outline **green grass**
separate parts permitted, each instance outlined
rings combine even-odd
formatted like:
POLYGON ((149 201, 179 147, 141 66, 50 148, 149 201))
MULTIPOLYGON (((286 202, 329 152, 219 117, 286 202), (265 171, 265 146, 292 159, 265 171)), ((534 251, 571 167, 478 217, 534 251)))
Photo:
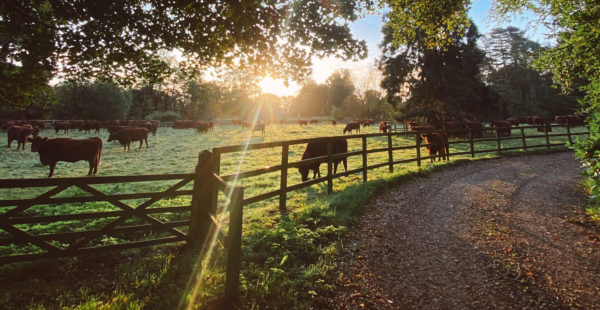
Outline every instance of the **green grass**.
MULTIPOLYGON (((322 183, 288 194, 288 212, 280 212, 276 198, 246 206, 244 212, 241 304, 243 308, 305 308, 331 293, 331 275, 335 267, 335 256, 350 225, 358 219, 369 199, 381 189, 446 166, 469 161, 471 156, 465 155, 448 162, 431 164, 427 159, 419 169, 415 163, 395 166, 395 173, 390 174, 387 167, 368 171, 369 182, 362 184, 362 175, 358 174, 334 180, 334 195, 327 195, 326 184, 322 183)), ((216 301, 224 290, 224 254, 218 242, 211 256, 207 256, 195 249, 185 249, 182 245, 154 247, 100 255, 0 266, 1 287, 0 308, 59 308, 64 307, 120 309, 151 308, 175 308, 188 304, 198 308, 217 307, 216 301)), ((150 149, 125 151, 118 145, 105 143, 99 175, 125 175, 193 172, 199 151, 221 145, 240 144, 248 139, 249 132, 233 126, 220 126, 213 133, 199 134, 192 130, 174 130, 161 127, 155 137, 150 137, 150 149)), ((0 149, 0 178, 45 177, 49 169, 39 164, 37 154, 26 151, 17 151, 13 149, 0 149)), ((281 148, 249 151, 244 157, 240 154, 224 154, 220 173, 226 174, 279 164, 281 159, 281 148)), ((343 127, 326 125, 302 127, 296 125, 270 125, 264 137, 252 137, 250 143, 338 135, 343 127)), ((107 203, 40 206, 28 211, 29 215, 65 214, 117 209, 107 203)), ((279 171, 265 175, 241 180, 247 198, 276 189, 279 185, 279 171)), ((160 190, 175 182, 139 182, 130 184, 95 186, 106 193, 124 193, 160 190)), ((65 222, 21 228, 34 234, 99 227, 107 221, 99 220, 85 223, 65 222)), ((55 177, 80 176, 87 172, 87 163, 81 162, 76 164, 58 163, 55 177)), ((42 190, 23 189, 0 192, 0 199, 32 197, 42 190)), ((188 197, 160 201, 151 207, 189 204, 188 197)), ((369 154, 369 165, 387 161, 388 152, 369 154)), ((387 137, 369 139, 369 149, 387 147, 387 137)), ((8 255, 36 249, 12 247, 0 247, 0 255, 8 255)), ((289 161, 300 160, 304 145, 290 147, 289 161)), ((415 157, 415 150, 394 152, 394 160, 415 157)), ((288 185, 299 183, 301 178, 295 169, 290 169, 288 185)), ((415 144, 412 139, 394 137, 393 146, 415 144)), ((350 158, 348 169, 358 168, 362 163, 361 156, 350 158)), ((451 152, 469 151, 469 144, 451 145, 451 152)), ((360 150, 360 139, 349 140, 349 151, 360 150)), ((528 145, 545 143, 544 137, 526 140, 528 145)), ((496 141, 478 145, 476 149, 495 148, 496 141)), ((502 142, 504 147, 520 145, 521 139, 502 142)), ((70 189, 65 195, 87 195, 78 189, 70 189)), ((166 219, 177 219, 182 215, 160 214, 166 219)), ((493 153, 478 154, 478 158, 489 158, 497 155, 493 153)), ((120 241, 108 238, 99 242, 108 244, 120 241)), ((361 132, 377 132, 373 126, 361 132)), ((566 137, 558 137, 551 141, 565 141, 566 137)), ((126 201, 134 206, 142 201, 126 201)), ((46 130, 42 135, 56 136, 46 130)), ((7 138, 5 134, 0 134, 0 141, 7 138)), ((99 135, 106 141, 107 133, 99 135)), ((326 169, 324 164, 321 168, 323 176, 326 169)), ((75 137, 88 136, 76 133, 75 137)), ((527 134, 536 134, 528 129, 527 134)))

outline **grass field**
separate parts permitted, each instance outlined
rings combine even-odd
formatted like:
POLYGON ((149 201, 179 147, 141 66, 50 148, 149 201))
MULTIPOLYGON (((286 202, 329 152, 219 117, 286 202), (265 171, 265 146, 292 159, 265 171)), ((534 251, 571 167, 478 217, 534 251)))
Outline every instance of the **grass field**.
MULTIPOLYGON (((415 163, 395 166, 395 174, 389 174, 387 166, 369 172, 369 183, 362 185, 362 176, 358 174, 334 180, 335 195, 326 195, 326 184, 322 183, 288 194, 288 212, 281 214, 275 198, 246 206, 244 212, 242 275, 242 304, 250 308, 303 308, 329 292, 328 281, 335 266, 335 255, 348 226, 356 217, 370 196, 387 181, 420 172, 415 163)), ((90 258, 56 260, 49 271, 44 263, 25 263, 2 267, 0 276, 17 281, 20 285, 1 284, 0 304, 13 308, 33 307, 130 308, 142 307, 171 308, 183 304, 204 307, 211 304, 223 291, 223 269, 221 248, 217 247, 210 260, 200 263, 197 252, 176 247, 158 247, 90 258), (33 283, 48 280, 48 284, 33 297, 23 297, 23 291, 28 292, 33 283), (61 281, 50 281, 47 277, 60 272, 71 272, 61 281), (86 278, 86 268, 96 270, 93 281, 86 278), (24 280, 15 275, 29 274, 30 279, 24 280)), ((268 125, 264 137, 235 126, 216 126, 213 132, 200 134, 193 130, 178 130, 159 128, 156 136, 149 138, 150 147, 126 151, 116 143, 104 143, 98 175, 131 175, 193 172, 197 161, 198 152, 215 146, 288 140, 313 137, 341 135, 342 126, 323 125, 302 127, 295 125, 268 125)), ((25 178, 43 178, 47 176, 48 167, 40 165, 37 153, 29 152, 29 144, 25 151, 16 151, 14 142, 12 149, 0 148, 0 179, 25 178)), ((224 154, 221 161, 221 175, 281 164, 281 147, 240 153, 224 154)), ((242 180, 238 184, 245 186, 245 198, 277 189, 279 185, 279 171, 242 180)), ((28 215, 117 210, 107 202, 81 205, 40 206, 28 211, 28 215)), ((103 226, 109 219, 84 222, 68 221, 32 227, 20 226, 24 230, 35 234, 76 230, 83 225, 88 229, 103 226)), ((125 185, 103 185, 96 188, 107 193, 124 193, 162 190, 174 182, 139 182, 125 185)), ((86 162, 72 163, 58 163, 54 177, 84 176, 89 168, 86 162)), ((45 189, 0 190, 0 199, 31 198, 45 189)), ((188 197, 165 199, 155 203, 152 207, 190 204, 188 197)), ((0 247, 0 256, 37 250, 30 246, 18 247, 0 247)), ((368 149, 388 147, 386 136, 368 139, 368 149)), ((369 165, 388 161, 388 152, 368 154, 369 165)), ((304 149, 304 145, 290 146, 289 161, 299 161, 304 149)), ((415 158, 415 150, 394 151, 394 160, 415 158)), ((83 137, 94 135, 80 133, 58 134, 46 129, 40 135, 52 137, 61 136, 83 137)), ((415 145, 414 139, 406 137, 393 137, 393 146, 415 145)), ((296 169, 289 169, 288 185, 300 183, 300 177, 296 169)), ((349 170, 361 167, 362 157, 356 156, 349 159, 349 170)), ((451 145, 450 153, 468 151, 469 143, 451 145)), ((496 148, 495 140, 475 145, 476 150, 496 148)), ((361 149, 361 139, 350 139, 349 151, 361 149)), ((502 147, 521 146, 521 139, 503 141, 502 147)), ((527 145, 545 144, 545 137, 527 139, 527 145)), ((85 195, 76 189, 69 189, 59 195, 85 195)), ((183 215, 162 214, 160 219, 177 219, 183 215)), ((551 143, 565 142, 567 137, 551 137, 551 143)), ((377 126, 362 129, 361 133, 376 133, 377 126)), ((478 158, 496 156, 495 152, 478 154, 478 158)), ((433 166, 426 160, 421 171, 430 170, 433 166)), ((544 135, 528 128, 526 135, 544 135)), ((105 142, 108 136, 104 129, 99 135, 105 142)), ((98 243, 120 242, 108 238, 98 243)), ((1 133, 0 141, 6 141, 6 133, 1 133)), ((470 155, 451 158, 469 159, 470 155)), ((513 135, 520 135, 520 130, 513 130, 513 135)), ((0 208, 1 214, 11 207, 0 208)), ((555 128, 553 134, 565 131, 555 128)), ((325 176, 326 164, 320 170, 325 176)), ((127 201, 134 206, 139 201, 127 201)), ((586 130, 578 127, 574 132, 586 130)), ((426 154, 425 147, 420 152, 426 154)))

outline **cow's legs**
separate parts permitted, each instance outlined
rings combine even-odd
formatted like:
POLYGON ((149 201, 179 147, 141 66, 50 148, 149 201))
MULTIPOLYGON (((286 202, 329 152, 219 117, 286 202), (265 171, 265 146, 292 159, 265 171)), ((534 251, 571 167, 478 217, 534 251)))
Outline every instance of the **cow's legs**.
POLYGON ((49 164, 50 168, 50 172, 48 177, 52 177, 54 172, 55 167, 57 163, 58 162, 52 162, 49 164))
POLYGON ((88 176, 91 176, 92 174, 93 169, 94 165, 94 160, 89 160, 88 163, 89 163, 89 167, 88 176))

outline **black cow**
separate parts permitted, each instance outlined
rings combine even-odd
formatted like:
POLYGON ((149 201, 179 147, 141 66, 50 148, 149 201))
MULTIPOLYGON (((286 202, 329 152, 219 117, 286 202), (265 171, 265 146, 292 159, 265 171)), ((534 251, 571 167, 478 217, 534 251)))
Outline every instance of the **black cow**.
MULTIPOLYGON (((309 142, 302 156, 302 160, 325 156, 327 155, 327 141, 320 141, 318 142, 309 142)), ((299 170, 303 182, 308 180, 308 175, 310 170, 313 170, 313 179, 315 179, 317 175, 321 177, 319 169, 320 164, 327 160, 322 160, 322 161, 310 164, 300 166, 299 170)), ((348 148, 346 139, 333 140, 333 154, 347 153, 348 148)), ((337 167, 340 162, 343 162, 345 171, 347 171, 347 159, 345 155, 343 158, 337 158, 333 160, 334 166, 334 175, 337 171, 337 167)))

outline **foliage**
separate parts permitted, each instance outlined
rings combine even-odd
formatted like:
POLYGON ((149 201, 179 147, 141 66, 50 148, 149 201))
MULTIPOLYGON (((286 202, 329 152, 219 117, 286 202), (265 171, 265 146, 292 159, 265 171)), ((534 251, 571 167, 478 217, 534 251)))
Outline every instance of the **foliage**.
POLYGON ((159 111, 155 111, 145 116, 145 119, 150 120, 158 120, 162 122, 173 122, 173 121, 181 119, 181 115, 179 113, 172 111, 167 111, 163 112, 159 111))
POLYGON ((212 119, 221 114, 221 108, 219 103, 222 99, 222 89, 217 84, 209 82, 195 81, 192 80, 187 83, 187 93, 190 95, 189 106, 184 109, 183 115, 187 116, 186 119, 192 119, 196 120, 205 119, 212 119))
POLYGON ((271 71, 273 75, 302 79, 310 72, 311 56, 336 56, 347 60, 365 58, 367 50, 365 42, 354 39, 346 22, 358 19, 361 10, 372 7, 372 1, 341 0, 322 5, 321 1, 313 0, 290 1, 286 0, 241 2, 231 3, 213 0, 207 2, 146 0, 99 2, 95 0, 70 1, 66 0, 18 1, 3 1, 0 5, 0 37, 4 38, 0 50, 0 80, 9 82, 0 85, 1 99, 11 105, 20 105, 29 93, 34 93, 58 73, 69 78, 110 80, 126 86, 141 81, 152 84, 173 72, 171 65, 161 57, 165 52, 178 51, 187 60, 177 63, 186 75, 191 75, 208 66, 216 67, 234 64, 260 72, 271 71))
POLYGON ((352 77, 350 71, 346 69, 347 70, 339 70, 332 73, 328 78, 325 84, 326 84, 328 88, 327 97, 327 102, 323 112, 326 115, 332 113, 332 107, 341 108, 344 106, 344 102, 348 100, 348 97, 354 96, 355 87, 352 81, 352 77))
POLYGON ((79 83, 70 81, 62 84, 56 87, 56 96, 58 102, 54 108, 54 117, 57 119, 90 119, 103 120, 124 119, 128 111, 131 104, 131 94, 115 85, 110 83, 104 83, 97 81, 93 83, 79 83))
POLYGON ((170 96, 165 92, 155 89, 155 86, 151 85, 147 85, 131 91, 132 97, 132 102, 128 114, 128 119, 142 119, 146 118, 148 114, 159 112, 174 111, 177 107, 176 99, 170 96))
POLYGON ((420 40, 426 49, 438 48, 443 48, 454 43, 453 34, 464 33, 469 26, 470 22, 467 16, 471 1, 467 0, 437 0, 423 1, 401 0, 388 0, 381 2, 390 8, 388 15, 389 22, 388 25, 391 38, 389 42, 395 48, 405 45, 411 45, 420 40))
POLYGON ((329 88, 325 85, 321 85, 311 81, 309 81, 303 85, 297 96, 293 99, 290 108, 290 117, 298 117, 319 116, 327 114, 327 104, 329 88))
POLYGON ((420 35, 415 41, 399 49, 394 46, 392 29, 390 25, 392 21, 388 20, 384 29, 383 54, 379 61, 379 65, 383 72, 382 88, 387 90, 388 103, 403 101, 401 108, 404 118, 423 118, 430 122, 454 118, 459 119, 487 119, 505 116, 506 112, 501 110, 498 104, 497 96, 481 81, 480 74, 484 53, 476 46, 479 35, 475 26, 471 25, 465 32, 448 34, 448 42, 443 48, 437 47, 430 48, 424 34, 420 35))
POLYGON ((537 115, 551 118, 555 115, 564 115, 573 114, 577 107, 576 95, 572 96, 561 94, 559 90, 552 86, 552 78, 550 73, 536 71, 533 66, 534 60, 545 50, 537 43, 526 39, 523 31, 515 27, 495 28, 486 37, 484 41, 485 50, 488 55, 487 61, 489 65, 485 74, 486 82, 490 84, 493 90, 501 96, 501 101, 510 115, 516 116, 537 115))

